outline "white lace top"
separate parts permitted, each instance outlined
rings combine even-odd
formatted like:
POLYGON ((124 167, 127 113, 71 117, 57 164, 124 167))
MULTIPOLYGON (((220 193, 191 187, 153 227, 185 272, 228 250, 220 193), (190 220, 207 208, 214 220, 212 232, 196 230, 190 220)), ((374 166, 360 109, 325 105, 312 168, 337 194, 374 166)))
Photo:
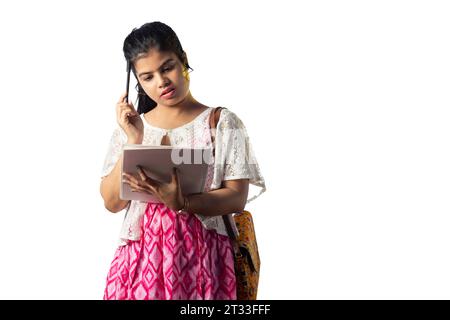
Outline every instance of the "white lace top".
MULTIPOLYGON (((204 192, 220 188, 223 180, 248 179, 250 183, 256 190, 249 188, 247 203, 253 200, 266 190, 265 183, 255 157, 243 122, 232 112, 228 109, 222 109, 216 132, 216 147, 214 164, 210 166, 204 192)), ((144 135, 142 144, 160 146, 162 138, 167 133, 171 145, 184 148, 200 147, 205 148, 211 147, 211 140, 209 122, 209 116, 213 108, 208 108, 190 122, 182 126, 168 130, 152 126, 146 120, 142 114, 140 115, 144 124, 144 135)), ((119 245, 125 245, 130 240, 139 240, 141 236, 143 219, 147 202, 131 200, 127 206, 125 215, 119 237, 119 245)), ((127 136, 121 127, 117 126, 112 135, 101 173, 101 177, 108 175, 112 170, 120 157, 124 146, 127 140, 127 136)), ((227 231, 221 216, 209 217, 195 214, 206 229, 215 229, 219 234, 227 235, 227 231)))

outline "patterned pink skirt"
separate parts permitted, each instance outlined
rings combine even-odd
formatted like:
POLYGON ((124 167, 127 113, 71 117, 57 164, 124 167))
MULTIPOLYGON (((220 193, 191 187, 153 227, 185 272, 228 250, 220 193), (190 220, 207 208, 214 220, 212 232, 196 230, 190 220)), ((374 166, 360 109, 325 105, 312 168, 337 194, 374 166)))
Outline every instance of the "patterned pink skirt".
POLYGON ((103 299, 108 300, 120 299, 125 300, 169 300, 173 299, 194 300, 236 300, 236 283, 232 245, 229 237, 218 234, 215 230, 206 230, 200 221, 192 214, 180 215, 170 209, 163 204, 148 203, 144 217, 144 231, 141 240, 131 241, 126 246, 119 246, 116 251, 107 278, 107 282, 103 299))

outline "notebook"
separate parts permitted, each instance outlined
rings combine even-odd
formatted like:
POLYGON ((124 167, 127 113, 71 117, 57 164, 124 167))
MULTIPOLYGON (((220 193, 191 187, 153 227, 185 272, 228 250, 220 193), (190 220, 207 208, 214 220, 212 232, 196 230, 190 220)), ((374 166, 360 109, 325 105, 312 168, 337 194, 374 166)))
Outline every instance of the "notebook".
POLYGON ((212 160, 212 149, 208 148, 183 148, 163 145, 161 146, 153 146, 138 144, 125 144, 123 150, 123 160, 121 173, 120 196, 121 200, 135 200, 148 202, 161 203, 156 197, 148 193, 142 192, 132 191, 130 185, 123 182, 122 172, 126 172, 139 178, 138 171, 136 166, 140 165, 148 177, 159 181, 170 182, 173 167, 179 168, 179 177, 182 193, 187 194, 200 193, 204 191, 208 170, 208 166, 212 160))

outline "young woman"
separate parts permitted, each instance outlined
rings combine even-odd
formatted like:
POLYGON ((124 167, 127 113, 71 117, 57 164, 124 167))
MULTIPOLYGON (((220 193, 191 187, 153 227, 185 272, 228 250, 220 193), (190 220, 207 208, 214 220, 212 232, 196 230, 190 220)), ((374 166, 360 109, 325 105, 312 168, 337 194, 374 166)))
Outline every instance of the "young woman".
POLYGON ((125 103, 126 93, 121 96, 116 106, 116 111, 118 127, 113 132, 103 167, 100 190, 106 208, 114 213, 127 209, 120 235, 120 241, 107 276, 104 299, 236 299, 236 283, 232 244, 220 215, 240 213, 247 203, 265 191, 265 183, 255 158, 243 123, 234 113, 223 108, 217 125, 214 163, 210 165, 206 186, 203 193, 190 195, 180 193, 178 174, 174 170, 171 183, 157 182, 147 177, 145 172, 140 170, 139 175, 123 174, 124 181, 129 184, 133 191, 147 192, 156 196, 161 202, 126 201, 119 198, 123 146, 127 143, 153 145, 170 145, 180 147, 211 147, 209 116, 213 109, 195 100, 189 89, 189 66, 187 57, 174 31, 166 24, 156 21, 134 29, 125 39, 123 49, 126 60, 131 63, 131 69, 138 82, 138 107, 136 111, 132 103, 125 103), (249 194, 249 184, 256 186, 259 192, 251 198, 249 194))

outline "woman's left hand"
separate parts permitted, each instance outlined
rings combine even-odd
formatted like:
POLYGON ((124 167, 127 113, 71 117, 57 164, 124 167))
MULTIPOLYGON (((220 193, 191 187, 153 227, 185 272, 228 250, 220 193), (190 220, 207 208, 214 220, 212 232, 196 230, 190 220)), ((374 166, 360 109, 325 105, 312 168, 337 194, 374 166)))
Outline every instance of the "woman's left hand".
POLYGON ((181 192, 179 177, 177 168, 173 168, 171 179, 172 180, 168 183, 155 180, 147 176, 144 171, 140 166, 137 166, 139 179, 128 173, 123 173, 123 181, 130 185, 132 191, 148 193, 156 197, 168 207, 173 210, 180 210, 184 204, 184 198, 181 192))

